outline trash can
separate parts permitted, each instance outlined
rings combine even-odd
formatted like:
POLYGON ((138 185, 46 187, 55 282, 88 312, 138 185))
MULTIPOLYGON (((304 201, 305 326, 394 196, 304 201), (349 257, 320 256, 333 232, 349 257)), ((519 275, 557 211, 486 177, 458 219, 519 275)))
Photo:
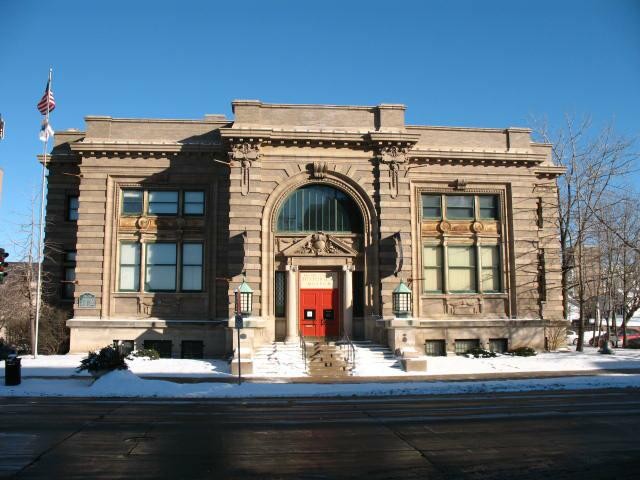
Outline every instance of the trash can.
POLYGON ((6 359, 5 362, 5 386, 15 386, 21 384, 21 358, 14 356, 6 359))

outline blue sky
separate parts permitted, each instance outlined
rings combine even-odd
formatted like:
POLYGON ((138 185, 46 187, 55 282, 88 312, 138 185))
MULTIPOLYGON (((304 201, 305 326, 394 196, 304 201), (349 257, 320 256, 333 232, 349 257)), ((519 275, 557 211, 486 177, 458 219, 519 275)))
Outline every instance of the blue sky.
POLYGON ((640 0, 522 1, 286 1, 237 1, 233 2, 140 0, 80 1, 0 0, 0 111, 6 122, 6 138, 0 142, 0 167, 6 171, 0 209, 0 246, 6 245, 29 210, 29 198, 39 185, 39 166, 35 158, 42 148, 37 136, 41 117, 35 107, 44 90, 49 65, 54 66, 54 92, 58 106, 51 116, 54 129, 83 128, 83 116, 91 114, 133 117, 200 118, 206 113, 224 113, 231 119, 230 102, 236 98, 252 98, 269 102, 353 104, 406 103, 408 123, 489 127, 528 126, 530 116, 547 116, 552 123, 559 123, 564 113, 592 114, 597 124, 614 120, 619 133, 632 136, 640 134, 640 0))

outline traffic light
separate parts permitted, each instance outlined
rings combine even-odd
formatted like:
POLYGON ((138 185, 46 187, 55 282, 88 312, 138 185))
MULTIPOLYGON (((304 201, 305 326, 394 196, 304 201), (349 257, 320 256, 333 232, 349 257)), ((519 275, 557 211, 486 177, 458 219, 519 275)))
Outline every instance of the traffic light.
POLYGON ((5 270, 7 264, 4 260, 10 255, 2 248, 0 248, 0 284, 2 284, 4 280, 4 278, 8 275, 5 270))

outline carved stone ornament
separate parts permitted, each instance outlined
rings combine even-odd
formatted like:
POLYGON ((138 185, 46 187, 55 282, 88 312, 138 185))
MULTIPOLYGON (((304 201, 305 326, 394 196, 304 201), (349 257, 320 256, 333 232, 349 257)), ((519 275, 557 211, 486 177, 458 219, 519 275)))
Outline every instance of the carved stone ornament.
POLYGON ((451 299, 447 301, 447 313, 450 315, 474 315, 482 313, 482 302, 477 298, 470 298, 468 299, 451 299))
POLYGON ((399 191, 399 174, 400 166, 408 161, 408 154, 409 148, 392 145, 390 146, 385 146, 380 148, 379 155, 381 162, 387 164, 389 168, 389 172, 391 192, 391 197, 396 198, 399 191))
POLYGON ((148 229, 151 223, 150 219, 146 217, 139 217, 136 222, 136 226, 139 230, 143 230, 143 231, 148 229))
POLYGON ((439 232, 445 233, 450 232, 452 227, 450 222, 443 220, 438 225, 438 229, 441 231, 439 232))
POLYGON ((454 189, 456 190, 460 190, 462 191, 466 189, 467 185, 467 181, 463 179, 456 179, 454 182, 454 189))
POLYGON ((250 191, 250 170, 254 161, 260 157, 260 146, 256 143, 243 142, 232 146, 232 150, 229 154, 230 160, 239 162, 241 167, 241 195, 246 196, 250 191))
POLYGON ((315 161, 312 165, 311 176, 313 179, 317 179, 321 180, 327 177, 328 167, 327 162, 315 161))
POLYGON ((281 251, 281 254, 288 257, 293 256, 347 256, 354 257, 359 253, 337 238, 322 232, 318 232, 309 235, 302 239, 294 243, 281 251))
POLYGON ((485 228, 483 223, 478 221, 474 221, 472 225, 472 228, 475 233, 479 233, 484 231, 485 228))

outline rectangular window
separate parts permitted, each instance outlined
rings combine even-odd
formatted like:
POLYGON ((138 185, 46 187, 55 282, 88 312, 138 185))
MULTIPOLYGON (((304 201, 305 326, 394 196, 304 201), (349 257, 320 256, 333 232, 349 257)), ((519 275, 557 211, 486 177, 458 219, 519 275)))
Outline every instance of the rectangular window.
POLYGON ((504 338, 495 338, 489 340, 489 350, 493 352, 500 353, 506 353, 508 350, 508 339, 504 338))
POLYGON ((423 274, 424 282, 423 287, 425 292, 437 292, 439 293, 443 291, 442 270, 442 247, 425 245, 423 251, 423 260, 424 270, 423 274))
POLYGON ((501 291, 501 286, 500 251, 499 246, 496 245, 492 246, 481 246, 482 268, 481 272, 482 284, 482 288, 483 292, 497 292, 501 291))
POLYGON ((63 261, 64 265, 63 269, 62 298, 66 300, 70 300, 74 298, 75 284, 76 277, 75 273, 76 261, 76 251, 65 251, 63 261))
POLYGON ((149 191, 149 202, 148 213, 151 215, 178 215, 178 191, 149 191))
POLYGON ((172 358, 172 342, 169 340, 145 340, 143 344, 144 349, 152 349, 158 352, 161 358, 172 358))
POLYGON ((470 195, 451 195, 445 197, 447 203, 446 214, 447 218, 455 220, 457 219, 470 220, 474 218, 474 196, 470 195))
POLYGON ((428 219, 441 219, 442 215, 441 201, 442 197, 438 194, 422 194, 422 214, 423 218, 428 219))
POLYGON ((182 291, 202 291, 203 283, 203 245, 199 243, 184 243, 182 247, 182 291))
POLYGON ((153 292, 154 291, 176 291, 176 243, 153 243, 146 246, 146 260, 145 291, 153 292))
POLYGON ((286 314, 286 272, 282 271, 275 271, 275 317, 284 317, 286 314))
POLYGON ((140 243, 121 243, 120 248, 119 286, 119 291, 139 291, 140 267, 140 243))
POLYGON ((67 221, 77 221, 79 214, 79 197, 76 195, 67 197, 67 221))
POLYGON ((197 340, 183 340, 181 347, 181 358, 186 359, 203 359, 203 341, 197 340))
POLYGON ((123 355, 127 356, 132 353, 135 349, 135 344, 134 340, 113 340, 113 344, 123 355))
POLYGON ((185 191, 183 199, 183 214, 186 215, 200 216, 204 214, 204 209, 205 197, 204 192, 200 191, 185 191))
POLYGON ((498 213, 499 209, 498 204, 499 204, 497 195, 481 195, 479 197, 480 219, 490 219, 497 220, 499 217, 498 213))
POLYGON ((445 340, 426 340, 425 345, 425 354, 428 356, 446 356, 445 344, 445 340))
POLYGON ((353 317, 363 317, 364 315, 365 296, 364 283, 364 271, 353 271, 353 285, 352 283, 353 291, 353 317))
POLYGON ((458 355, 463 355, 467 353, 471 349, 479 347, 479 339, 455 339, 455 353, 458 355))
POLYGON ((143 211, 143 190, 122 190, 122 215, 141 215, 143 211))
POLYGON ((475 246, 448 246, 448 283, 449 291, 462 293, 469 292, 474 292, 477 290, 476 283, 476 259, 475 246))

